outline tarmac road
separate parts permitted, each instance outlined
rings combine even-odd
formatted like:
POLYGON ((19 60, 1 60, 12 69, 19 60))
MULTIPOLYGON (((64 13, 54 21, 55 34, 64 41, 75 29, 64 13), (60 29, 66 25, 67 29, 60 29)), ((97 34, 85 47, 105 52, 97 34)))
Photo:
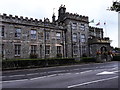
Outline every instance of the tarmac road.
POLYGON ((117 88, 120 86, 119 83, 120 82, 119 79, 120 71, 119 66, 120 68, 120 62, 114 61, 113 62, 99 63, 94 63, 78 65, 63 66, 46 68, 30 69, 22 70, 8 71, 4 71, 2 74, 2 80, 1 85, 2 83, 2 88, 117 88))

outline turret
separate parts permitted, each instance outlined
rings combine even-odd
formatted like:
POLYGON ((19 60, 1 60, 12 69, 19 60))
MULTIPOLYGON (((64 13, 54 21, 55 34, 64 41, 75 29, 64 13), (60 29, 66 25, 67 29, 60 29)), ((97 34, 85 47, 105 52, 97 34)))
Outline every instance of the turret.
POLYGON ((61 5, 58 11, 58 19, 59 21, 63 21, 65 16, 66 10, 65 5, 63 5, 65 6, 61 5))
POLYGON ((52 19, 52 23, 55 23, 55 17, 56 17, 54 13, 53 14, 52 19))

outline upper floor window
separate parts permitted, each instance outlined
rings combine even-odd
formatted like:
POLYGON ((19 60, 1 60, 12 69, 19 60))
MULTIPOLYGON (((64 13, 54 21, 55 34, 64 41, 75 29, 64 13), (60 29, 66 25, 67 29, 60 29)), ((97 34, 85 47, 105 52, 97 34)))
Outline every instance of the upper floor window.
POLYGON ((31 30, 31 39, 36 39, 37 37, 37 31, 35 30, 31 30))
POLYGON ((4 26, 2 26, 2 36, 4 36, 4 26))
POLYGON ((77 34, 74 33, 73 36, 73 42, 77 42, 77 34))
POLYGON ((16 28, 15 33, 15 37, 21 37, 21 29, 20 28, 16 28))
POLYGON ((50 38, 50 33, 51 32, 47 31, 45 33, 45 40, 49 40, 50 38))
POLYGON ((86 41, 85 34, 81 34, 81 42, 85 42, 86 41))
POLYGON ((80 30, 85 30, 85 24, 81 24, 80 26, 80 30))
POLYGON ((75 30, 77 30, 77 23, 73 23, 72 25, 72 29, 75 30))
POLYGON ((21 45, 17 44, 15 46, 15 56, 20 56, 21 50, 21 45))
POLYGON ((61 33, 59 32, 56 33, 56 38, 59 39, 61 39, 61 33))

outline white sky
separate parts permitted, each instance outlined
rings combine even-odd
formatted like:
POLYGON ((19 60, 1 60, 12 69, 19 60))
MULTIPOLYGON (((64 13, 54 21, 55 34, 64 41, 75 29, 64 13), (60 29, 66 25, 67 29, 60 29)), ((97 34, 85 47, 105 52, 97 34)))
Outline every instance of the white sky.
POLYGON ((118 47, 118 13, 110 11, 105 10, 112 5, 112 1, 114 0, 0 0, 0 13, 3 14, 3 13, 15 15, 31 18, 44 19, 44 17, 47 18, 49 18, 51 22, 53 12, 53 8, 55 8, 54 13, 55 11, 56 18, 57 20, 58 10, 61 4, 65 5, 66 7, 66 11, 72 13, 78 13, 80 15, 84 15, 89 17, 89 21, 92 21, 90 20, 94 19, 95 23, 91 23, 90 26, 95 26, 95 24, 99 22, 100 19, 100 26, 98 26, 96 27, 104 28, 104 36, 110 37, 110 38, 112 41, 111 45, 115 47, 118 47), (104 22, 106 21, 106 26, 104 26, 104 22))

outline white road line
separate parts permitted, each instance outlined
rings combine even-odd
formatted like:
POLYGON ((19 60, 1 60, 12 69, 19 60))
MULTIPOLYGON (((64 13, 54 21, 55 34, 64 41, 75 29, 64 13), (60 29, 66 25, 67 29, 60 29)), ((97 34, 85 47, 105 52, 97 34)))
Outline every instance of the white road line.
POLYGON ((66 70, 61 70, 59 71, 51 71, 47 73, 58 72, 62 72, 66 70))
POLYGON ((94 70, 90 70, 86 71, 80 72, 82 74, 93 71, 94 70))
POLYGON ((109 78, 98 80, 87 82, 79 84, 68 86, 68 88, 73 88, 74 87, 86 85, 99 82, 104 81, 110 80, 118 78, 118 76, 110 78, 109 78))
POLYGON ((120 70, 116 70, 118 71, 112 71, 115 72, 113 73, 120 72, 120 70))
POLYGON ((70 73, 65 73, 65 75, 72 74, 70 73))
POLYGON ((32 73, 30 74, 26 74, 29 75, 35 75, 40 73, 32 73))
POLYGON ((14 82, 25 81, 29 79, 23 79, 21 80, 16 80, 6 81, 2 81, 3 83, 7 83, 14 82))
POLYGON ((44 77, 40 77, 29 79, 32 80, 33 80, 45 78, 48 76, 42 76, 44 77))
POLYGON ((52 77, 57 75, 58 74, 55 74, 51 75, 46 76, 48 77, 52 77))
POLYGON ((74 73, 77 74, 81 74, 79 73, 74 73))

